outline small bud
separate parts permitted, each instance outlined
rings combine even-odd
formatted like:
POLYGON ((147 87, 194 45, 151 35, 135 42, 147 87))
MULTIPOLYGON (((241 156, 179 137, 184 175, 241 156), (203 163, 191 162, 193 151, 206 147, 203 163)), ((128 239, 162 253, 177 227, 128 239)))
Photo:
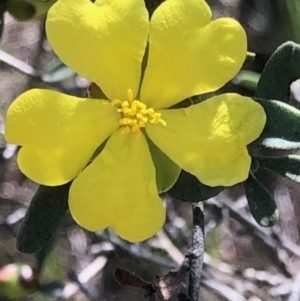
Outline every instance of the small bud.
POLYGON ((24 264, 8 264, 0 269, 0 295, 4 296, 13 300, 17 300, 25 297, 34 292, 38 289, 38 282, 35 276, 34 270, 28 265, 24 264))

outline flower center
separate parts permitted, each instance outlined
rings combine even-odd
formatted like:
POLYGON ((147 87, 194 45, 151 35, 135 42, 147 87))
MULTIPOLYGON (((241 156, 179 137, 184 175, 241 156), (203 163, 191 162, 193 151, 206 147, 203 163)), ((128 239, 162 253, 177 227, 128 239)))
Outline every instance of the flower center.
POLYGON ((161 118, 161 113, 157 113, 153 108, 148 108, 145 104, 140 101, 133 98, 133 93, 130 88, 127 92, 128 100, 122 101, 118 99, 113 100, 111 104, 118 107, 117 111, 121 114, 121 118, 119 121, 120 125, 124 126, 124 130, 121 132, 126 133, 135 132, 140 134, 140 129, 145 127, 148 122, 153 123, 151 124, 156 124, 160 123, 165 126, 166 122, 161 118))

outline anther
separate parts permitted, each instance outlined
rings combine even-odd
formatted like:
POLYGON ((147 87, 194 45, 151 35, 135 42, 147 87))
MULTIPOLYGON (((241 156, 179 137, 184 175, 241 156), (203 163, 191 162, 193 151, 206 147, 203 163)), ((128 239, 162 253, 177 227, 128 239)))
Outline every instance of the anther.
POLYGON ((127 92, 127 96, 129 101, 132 102, 133 100, 133 93, 131 89, 128 89, 127 92))
POLYGON ((156 124, 160 123, 165 126, 166 122, 161 118, 161 113, 157 113, 153 108, 149 108, 143 103, 138 100, 134 100, 134 96, 132 90, 128 88, 127 94, 128 100, 122 101, 118 99, 112 101, 111 104, 118 107, 117 110, 121 115, 121 119, 119 121, 120 125, 124 126, 122 133, 126 134, 130 132, 135 132, 139 136, 141 133, 141 128, 144 128, 149 121, 152 124, 156 124))

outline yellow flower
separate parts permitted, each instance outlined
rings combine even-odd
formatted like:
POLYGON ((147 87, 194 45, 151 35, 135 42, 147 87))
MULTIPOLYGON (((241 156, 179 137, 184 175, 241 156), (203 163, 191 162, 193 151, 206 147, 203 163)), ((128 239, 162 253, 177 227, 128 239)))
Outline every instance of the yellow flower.
POLYGON ((248 176, 251 161, 246 146, 260 135, 265 124, 265 114, 261 106, 249 98, 233 94, 224 94, 184 109, 165 109, 193 95, 215 91, 236 75, 241 67, 246 55, 246 36, 242 27, 232 19, 226 17, 211 22, 211 10, 204 0, 167 0, 155 11, 150 21, 143 0, 103 0, 93 3, 88 0, 59 0, 49 11, 46 26, 47 36, 54 50, 61 60, 80 74, 97 84, 103 91, 109 100, 99 99, 85 99, 67 95, 57 92, 39 89, 30 90, 18 97, 8 110, 6 124, 6 137, 8 141, 22 146, 18 156, 19 167, 29 178, 41 184, 52 186, 63 184, 75 178, 70 190, 69 205, 72 216, 83 227, 93 231, 111 227, 124 239, 134 242, 149 238, 160 229, 165 219, 165 210, 157 192, 156 172, 148 145, 150 140, 171 159, 170 164, 184 169, 195 176, 203 183, 212 186, 220 185, 229 186, 245 180, 248 176), (95 151, 107 138, 109 138, 103 150, 90 165, 86 166, 95 151), (148 42, 149 46, 146 70, 142 72, 142 64, 148 42))

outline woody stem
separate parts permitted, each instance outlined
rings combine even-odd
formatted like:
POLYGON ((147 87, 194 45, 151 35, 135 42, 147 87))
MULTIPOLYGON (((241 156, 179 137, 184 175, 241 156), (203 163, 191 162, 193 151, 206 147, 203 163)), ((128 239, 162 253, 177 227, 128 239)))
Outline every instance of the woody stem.
POLYGON ((188 294, 192 301, 198 301, 201 281, 201 276, 203 264, 204 254, 204 207, 203 202, 193 204, 193 223, 192 242, 192 246, 190 252, 190 268, 189 283, 188 294))

